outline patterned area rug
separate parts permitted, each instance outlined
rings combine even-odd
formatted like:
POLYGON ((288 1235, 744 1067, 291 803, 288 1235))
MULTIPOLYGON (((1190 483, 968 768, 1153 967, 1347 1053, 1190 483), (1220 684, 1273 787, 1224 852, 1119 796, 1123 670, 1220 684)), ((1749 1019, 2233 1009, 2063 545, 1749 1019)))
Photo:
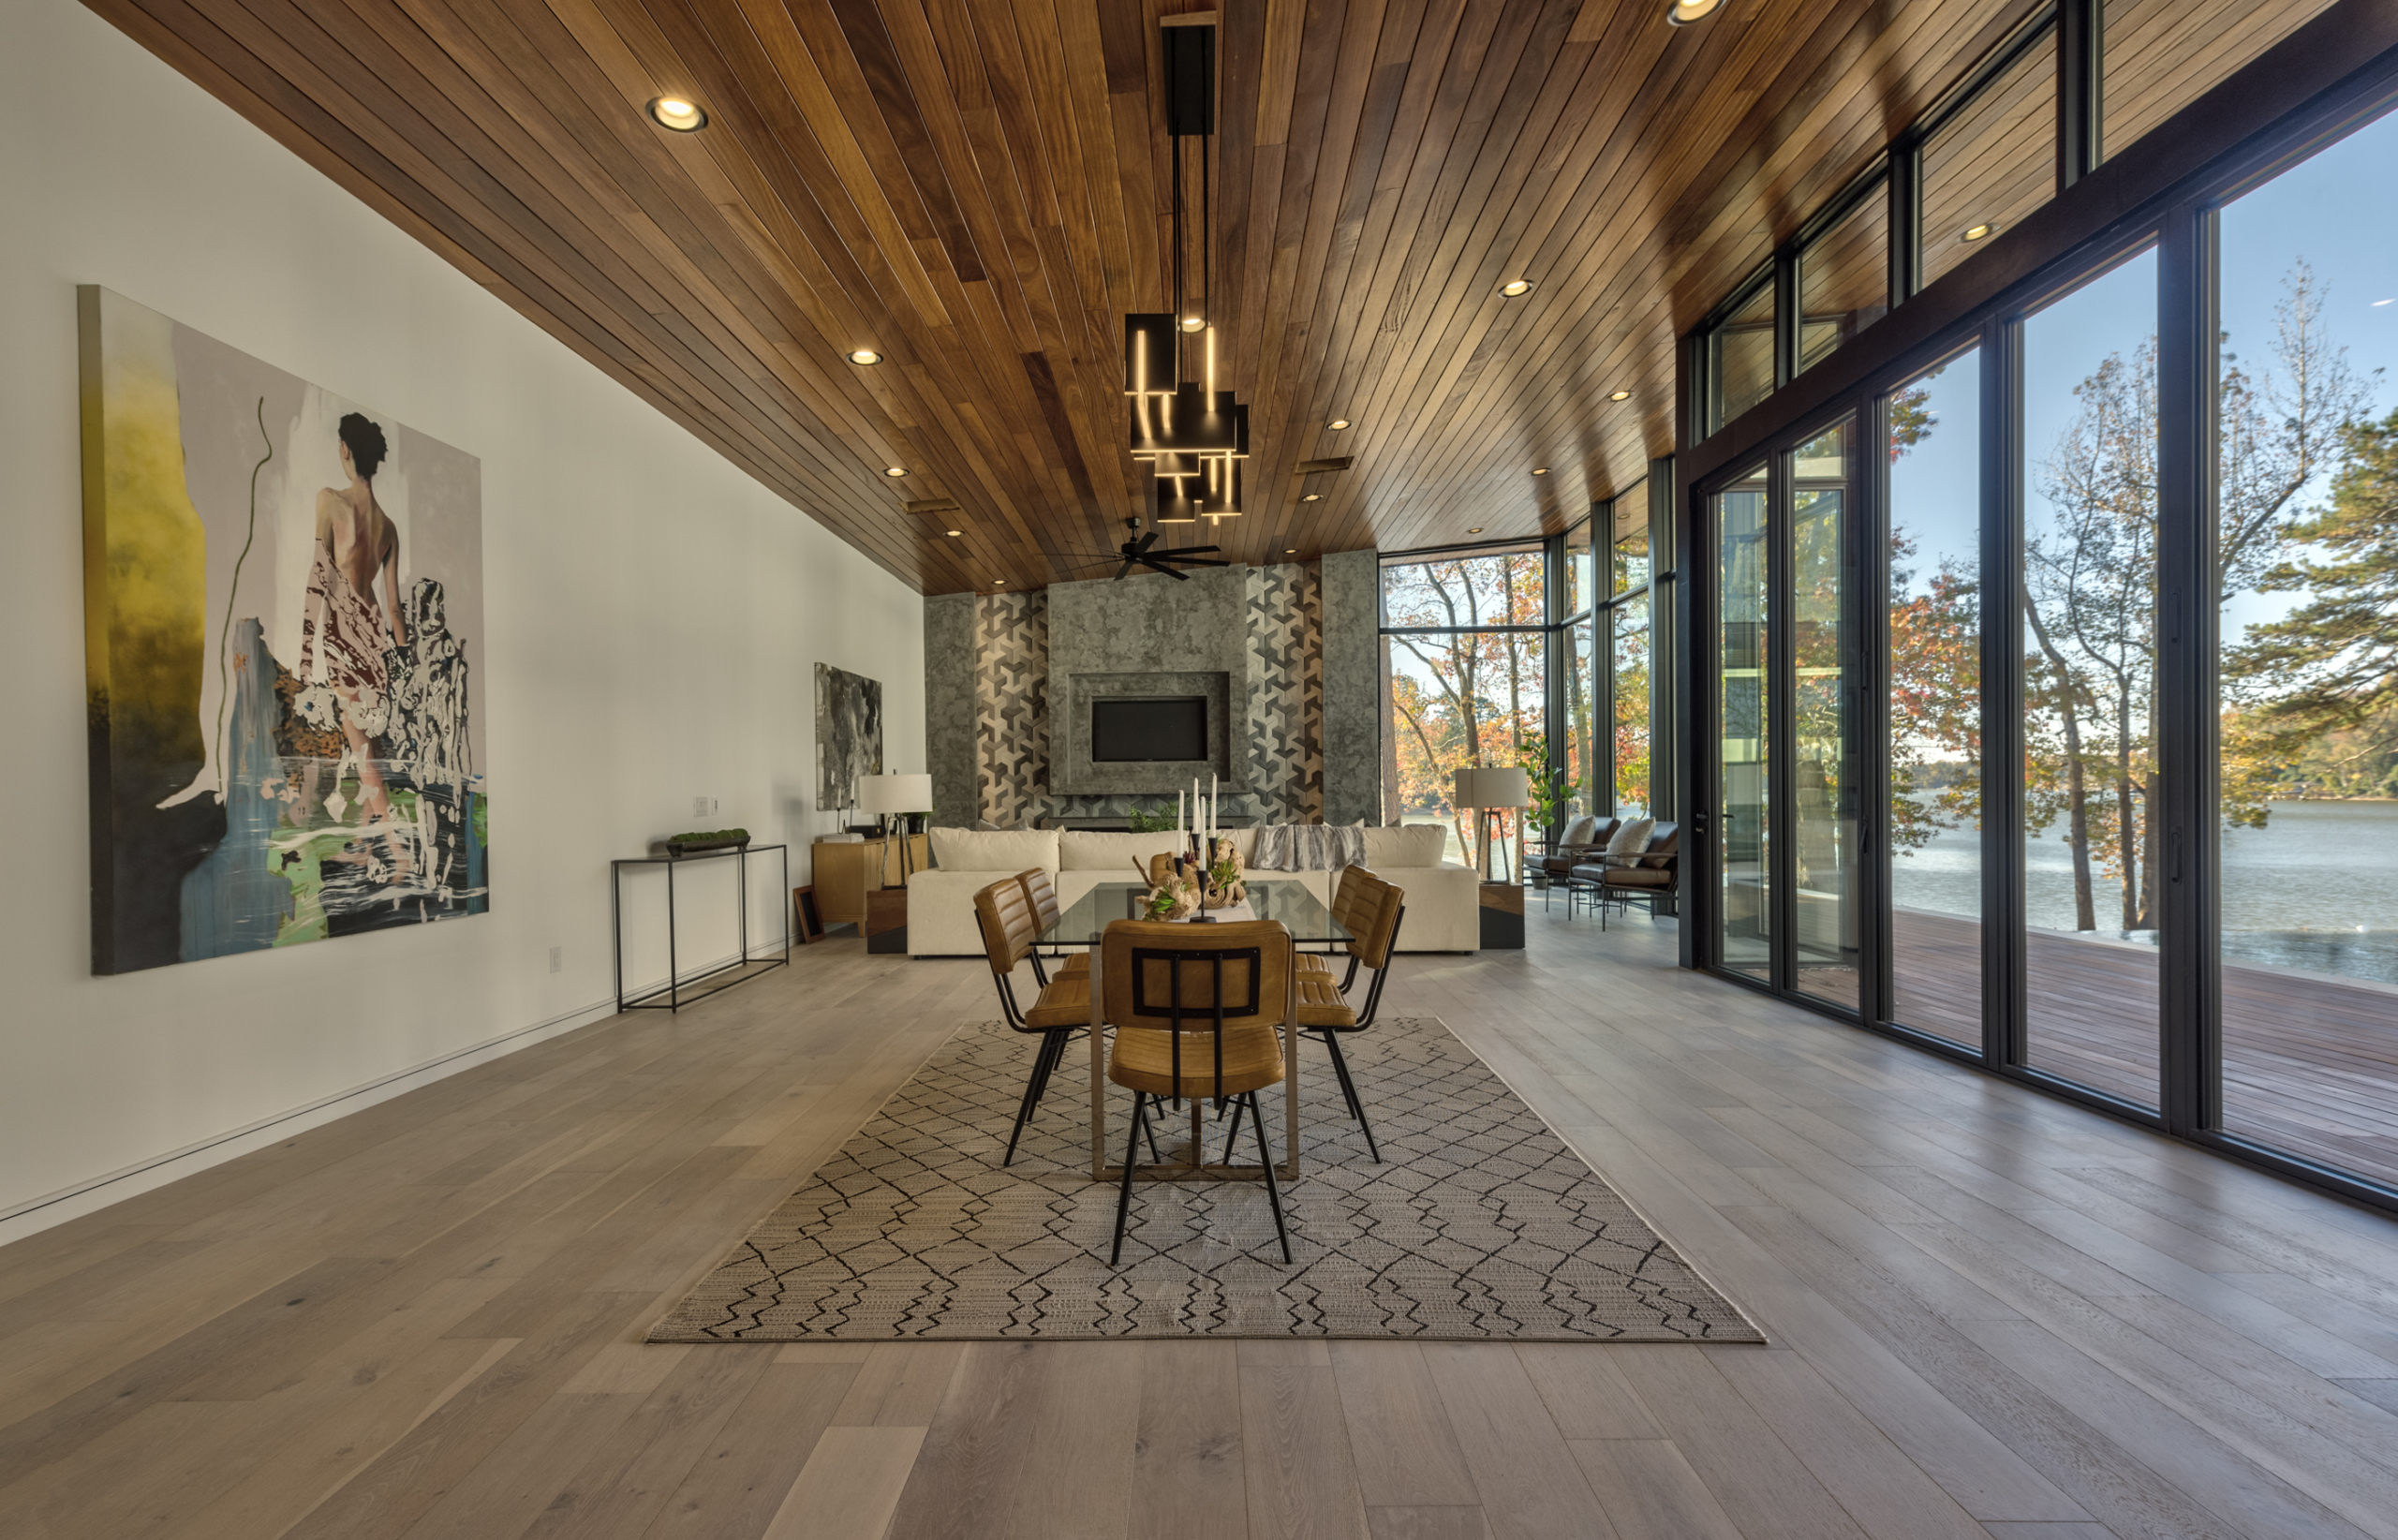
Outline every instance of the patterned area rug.
MULTIPOLYGON (((1302 1174, 1282 1188, 1295 1264, 1281 1264, 1265 1187, 1256 1181, 1137 1182, 1121 1269, 1106 1266, 1118 1187, 1088 1177, 1088 1045, 1074 1040, 1010 1167, 999 1163, 1036 1043, 992 1022, 961 1028, 813 1179, 774 1212, 650 1333, 650 1341, 1308 1337, 1471 1340, 1762 1342, 1762 1335, 1646 1223, 1438 1018, 1396 1019, 1343 1041, 1384 1159, 1375 1165, 1344 1106, 1321 1040, 1302 1041, 1302 1174)), ((1188 1159, 1188 1110, 1156 1129, 1165 1157, 1188 1159)), ((1131 1094, 1111 1086, 1111 1144, 1123 1138, 1131 1094)), ((1280 1088, 1263 1095, 1278 1153, 1283 1118, 1280 1088)), ((1221 1160, 1228 1122, 1205 1129, 1208 1157, 1221 1160)))

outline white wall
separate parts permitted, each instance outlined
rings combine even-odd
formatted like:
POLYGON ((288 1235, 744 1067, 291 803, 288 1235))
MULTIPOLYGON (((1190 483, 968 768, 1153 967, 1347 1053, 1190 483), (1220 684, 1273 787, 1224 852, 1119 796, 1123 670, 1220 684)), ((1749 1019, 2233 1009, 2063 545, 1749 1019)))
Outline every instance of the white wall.
MULTIPOLYGON (((924 764, 920 598, 72 0, 9 0, 0 7, 0 88, 13 128, 0 142, 0 1240, 52 1223, 467 1063, 594 1014, 612 995, 608 862, 692 822, 693 796, 719 797, 721 822, 792 842, 797 883, 808 837, 836 821, 813 811, 813 663, 823 660, 884 682, 889 762, 924 764), (492 913, 469 919, 105 978, 89 975, 76 284, 96 283, 481 457, 488 663, 478 684, 491 773, 492 913)), ((731 948, 728 915, 697 915, 687 957, 731 948)), ((770 878, 752 909, 753 934, 779 933, 770 878)))

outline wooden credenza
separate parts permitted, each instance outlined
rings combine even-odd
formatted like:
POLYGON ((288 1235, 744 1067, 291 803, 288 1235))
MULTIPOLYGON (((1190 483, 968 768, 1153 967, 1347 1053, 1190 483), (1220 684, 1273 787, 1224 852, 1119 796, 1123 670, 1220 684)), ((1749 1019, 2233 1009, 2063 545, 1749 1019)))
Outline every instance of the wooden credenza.
MULTIPOLYGON (((903 881, 903 854, 897 841, 871 838, 859 842, 815 842, 810 846, 815 898, 821 919, 825 925, 863 923, 866 915, 866 892, 888 881, 896 886, 903 881)), ((929 865, 929 837, 918 834, 908 838, 907 870, 923 870, 929 865)))

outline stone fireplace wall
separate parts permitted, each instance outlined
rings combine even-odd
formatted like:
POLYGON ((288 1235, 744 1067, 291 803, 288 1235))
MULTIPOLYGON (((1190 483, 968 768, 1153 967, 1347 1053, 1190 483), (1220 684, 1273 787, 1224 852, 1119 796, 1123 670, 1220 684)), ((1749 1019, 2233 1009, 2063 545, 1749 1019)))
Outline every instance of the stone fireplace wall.
MULTIPOLYGON (((1106 623, 1093 623, 1089 633, 1063 640, 1053 635, 1053 598, 1063 585, 1037 594, 971 596, 973 818, 1014 828, 1044 816, 1101 817, 1159 804, 1156 794, 1064 795, 1050 790, 1052 664, 1060 640, 1075 659, 1106 659, 1121 640, 1106 623)), ((1236 696, 1245 683, 1245 790, 1225 792, 1225 809, 1271 822, 1313 822, 1323 815, 1323 634, 1319 579, 1315 565, 1293 563, 1206 574, 1221 584, 1239 585, 1232 596, 1241 633, 1236 696)), ((1111 605, 1179 596, 1162 578, 1132 579, 1106 597, 1111 605)), ((1063 607, 1072 615, 1089 614, 1094 595, 1076 594, 1063 607)), ((1177 658, 1129 657, 1128 667, 1165 667, 1177 658)), ((940 792, 940 763, 935 763, 940 817, 953 816, 940 792)), ((965 601, 970 596, 952 596, 932 603, 965 601)), ((930 735, 942 736, 942 724, 933 723, 930 735)))

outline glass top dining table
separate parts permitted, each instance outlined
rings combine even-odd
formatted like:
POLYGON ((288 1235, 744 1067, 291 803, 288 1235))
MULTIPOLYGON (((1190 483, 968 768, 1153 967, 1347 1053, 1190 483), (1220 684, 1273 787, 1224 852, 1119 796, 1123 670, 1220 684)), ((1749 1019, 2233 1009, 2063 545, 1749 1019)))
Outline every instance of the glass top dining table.
MULTIPOLYGON (((1121 1178, 1121 1168, 1109 1165, 1104 1067, 1103 944, 1106 927, 1115 921, 1140 919, 1139 905, 1147 886, 1130 882, 1101 882, 1062 911, 1058 921, 1039 933, 1038 945, 1045 948, 1087 946, 1090 954, 1090 1058, 1091 1172, 1094 1180, 1114 1181, 1121 1178)), ((1281 922, 1297 945, 1335 943, 1352 940, 1352 934, 1305 885, 1295 881, 1252 881, 1248 884, 1248 915, 1227 915, 1281 922)), ((1299 1114, 1295 1000, 1283 1029, 1285 1072, 1282 1158, 1275 1163, 1278 1174, 1285 1181, 1298 1177, 1299 1114)), ((1261 1168, 1203 1164, 1199 1103, 1193 1101, 1190 1165, 1146 1168, 1139 1176, 1145 1179, 1177 1179, 1183 1176, 1251 1177, 1262 1174, 1261 1168)))
MULTIPOLYGON (((1251 881, 1247 886, 1249 917, 1281 923, 1298 944, 1339 942, 1353 939, 1352 934, 1305 885, 1295 881, 1251 881)), ((1102 940, 1106 925, 1114 921, 1143 918, 1138 908, 1147 885, 1135 882, 1103 882, 1064 910, 1056 923, 1042 932, 1037 942, 1044 947, 1096 946, 1102 940)))

